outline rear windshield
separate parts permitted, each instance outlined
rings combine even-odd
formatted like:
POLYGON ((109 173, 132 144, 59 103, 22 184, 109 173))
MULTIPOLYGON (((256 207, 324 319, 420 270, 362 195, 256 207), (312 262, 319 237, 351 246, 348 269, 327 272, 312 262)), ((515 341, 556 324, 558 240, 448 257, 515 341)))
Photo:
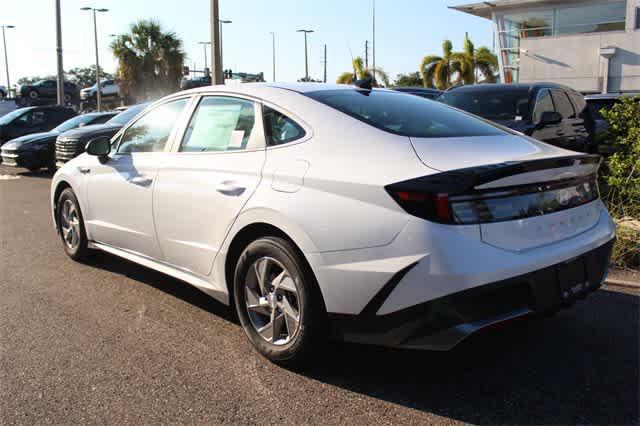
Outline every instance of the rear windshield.
POLYGON ((607 110, 613 106, 617 99, 598 99, 596 100, 588 100, 587 103, 589 109, 594 119, 603 120, 604 118, 601 113, 602 109, 607 110))
POLYGON ((426 138, 461 137, 478 136, 505 135, 505 132, 490 124, 459 111, 450 108, 437 102, 409 94, 377 90, 326 90, 304 93, 309 97, 336 109, 368 124, 388 132, 404 136, 426 138))
POLYGON ((454 90, 444 93, 437 99, 439 101, 490 120, 512 120, 525 119, 529 114, 529 94, 527 89, 517 90, 510 90, 498 89, 492 90, 484 89, 482 90, 462 90, 458 91, 454 90))

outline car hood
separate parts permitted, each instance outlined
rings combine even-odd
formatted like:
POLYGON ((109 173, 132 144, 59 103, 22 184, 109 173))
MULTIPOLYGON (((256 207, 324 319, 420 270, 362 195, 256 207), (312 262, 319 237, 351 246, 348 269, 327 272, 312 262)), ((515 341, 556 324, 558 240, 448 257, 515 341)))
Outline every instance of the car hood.
POLYGON ((86 126, 79 128, 70 130, 62 134, 61 137, 73 139, 81 139, 92 138, 100 136, 109 135, 114 135, 123 126, 115 125, 98 124, 96 125, 92 125, 86 126))
POLYGON ((3 148, 10 149, 18 149, 29 144, 37 142, 54 141, 60 133, 53 131, 49 132, 35 133, 19 137, 11 140, 4 145, 3 144, 3 148))
POLYGON ((449 138, 410 138, 415 151, 422 162, 428 167, 441 171, 447 171, 478 166, 515 161, 528 161, 576 154, 575 152, 555 147, 522 135, 498 135, 494 136, 461 137, 449 138))

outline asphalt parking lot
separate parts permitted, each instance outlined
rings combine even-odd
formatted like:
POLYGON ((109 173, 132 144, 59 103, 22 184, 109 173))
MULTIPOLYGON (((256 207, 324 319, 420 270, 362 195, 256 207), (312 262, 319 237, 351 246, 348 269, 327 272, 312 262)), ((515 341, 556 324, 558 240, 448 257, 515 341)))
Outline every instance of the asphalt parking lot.
POLYGON ((109 255, 99 253, 87 264, 74 263, 64 255, 52 227, 49 209, 49 174, 33 174, 0 166, 0 423, 306 423, 469 423, 637 424, 639 420, 639 357, 640 291, 610 287, 552 318, 525 320, 477 335, 449 353, 397 351, 351 345, 335 345, 325 361, 316 367, 294 372, 272 365, 252 350, 231 310, 182 282, 109 255))

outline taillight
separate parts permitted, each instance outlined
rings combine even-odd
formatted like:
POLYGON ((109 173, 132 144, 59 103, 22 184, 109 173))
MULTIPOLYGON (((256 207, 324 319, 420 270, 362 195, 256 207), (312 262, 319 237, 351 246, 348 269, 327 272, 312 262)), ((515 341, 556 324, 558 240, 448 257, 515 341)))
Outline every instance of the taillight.
POLYGON ((475 224, 513 220, 552 213, 585 204, 599 198, 598 191, 594 175, 552 182, 528 184, 501 189, 482 190, 473 190, 460 194, 452 194, 437 192, 422 191, 417 188, 422 183, 418 180, 389 185, 385 188, 395 201, 409 214, 434 222, 449 224, 475 224))

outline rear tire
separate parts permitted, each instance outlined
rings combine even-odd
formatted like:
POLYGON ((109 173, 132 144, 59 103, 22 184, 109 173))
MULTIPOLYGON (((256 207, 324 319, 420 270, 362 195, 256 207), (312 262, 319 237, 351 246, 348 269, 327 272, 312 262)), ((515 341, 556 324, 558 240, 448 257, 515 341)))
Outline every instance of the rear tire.
POLYGON ((247 246, 241 255, 236 266, 234 280, 234 297, 237 314, 243 328, 249 340, 260 353, 272 362, 289 366, 294 366, 319 355, 326 347, 328 340, 326 312, 320 291, 312 273, 304 260, 292 243, 282 238, 266 237, 256 240, 247 246))
POLYGON ((29 98, 33 100, 37 100, 39 96, 39 93, 35 90, 31 90, 28 94, 29 98))
POLYGON ((82 261, 89 255, 88 242, 79 203, 75 195, 71 188, 66 188, 60 195, 57 201, 56 206, 57 221, 59 228, 61 241, 66 254, 72 259, 76 261, 82 261))

